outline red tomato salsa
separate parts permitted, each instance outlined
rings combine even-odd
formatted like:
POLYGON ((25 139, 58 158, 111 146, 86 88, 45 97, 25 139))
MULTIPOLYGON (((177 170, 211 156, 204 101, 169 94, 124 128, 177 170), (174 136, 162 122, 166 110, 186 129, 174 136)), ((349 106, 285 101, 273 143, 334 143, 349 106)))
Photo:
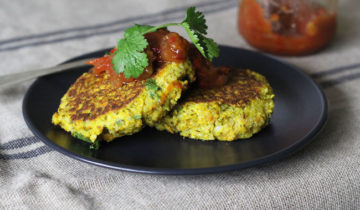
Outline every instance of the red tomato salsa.
POLYGON ((295 5, 295 0, 270 0, 274 3, 265 6, 261 4, 256 0, 242 0, 239 11, 238 18, 238 27, 239 31, 247 42, 253 46, 267 52, 284 55, 300 55, 312 53, 322 48, 330 42, 334 36, 336 29, 336 14, 328 11, 322 7, 317 5, 311 4, 306 1, 296 1, 296 8, 292 8, 291 5, 295 5))
POLYGON ((87 62, 89 64, 93 65, 92 72, 98 74, 105 72, 109 74, 114 85, 120 85, 138 80, 145 80, 152 76, 154 69, 156 69, 165 63, 170 62, 184 62, 189 56, 196 72, 198 86, 202 88, 208 88, 221 86, 225 84, 227 80, 227 76, 229 69, 225 67, 216 68, 200 54, 200 52, 185 39, 175 32, 170 32, 164 29, 161 29, 157 31, 145 34, 145 37, 150 45, 145 50, 145 52, 149 61, 149 65, 145 68, 143 73, 137 78, 126 78, 122 73, 118 74, 114 71, 112 61, 113 57, 112 53, 114 53, 115 49, 111 50, 110 53, 103 57, 94 59, 87 62))

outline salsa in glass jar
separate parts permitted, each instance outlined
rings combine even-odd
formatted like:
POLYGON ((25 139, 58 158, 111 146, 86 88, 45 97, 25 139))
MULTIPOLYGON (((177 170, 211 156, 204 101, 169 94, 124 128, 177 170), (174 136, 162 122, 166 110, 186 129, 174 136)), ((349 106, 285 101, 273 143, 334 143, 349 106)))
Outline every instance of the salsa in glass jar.
POLYGON ((266 52, 283 55, 302 55, 312 53, 321 49, 327 45, 334 37, 336 30, 336 16, 337 0, 242 0, 240 4, 238 16, 238 29, 240 33, 249 44, 257 48, 266 52))

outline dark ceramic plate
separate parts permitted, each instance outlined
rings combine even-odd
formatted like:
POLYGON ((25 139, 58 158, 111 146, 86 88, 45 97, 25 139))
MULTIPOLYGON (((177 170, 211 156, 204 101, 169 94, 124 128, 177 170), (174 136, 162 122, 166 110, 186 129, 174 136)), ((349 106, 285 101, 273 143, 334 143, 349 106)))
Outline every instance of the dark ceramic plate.
MULTIPOLYGON (((248 140, 241 140, 229 142, 212 141, 208 142, 188 139, 184 139, 180 136, 158 131, 152 128, 146 128, 140 132, 131 136, 122 137, 110 143, 103 143, 98 151, 90 150, 89 145, 77 139, 73 138, 70 134, 51 124, 51 116, 57 109, 61 98, 70 86, 83 72, 87 71, 89 67, 78 68, 42 77, 36 80, 27 91, 23 103, 23 114, 27 124, 34 134, 50 147, 70 157, 89 163, 104 167, 126 171, 156 174, 200 174, 220 172, 241 169, 286 157, 304 146, 312 140, 323 126, 327 118, 327 101, 322 92, 312 79, 295 67, 256 52, 230 47, 220 46, 221 56, 214 62, 218 65, 223 65, 240 68, 249 68, 266 76, 274 90, 275 96, 275 107, 270 125, 248 140)), ((72 59, 71 61, 85 58, 102 56, 108 49, 91 53, 72 59)))

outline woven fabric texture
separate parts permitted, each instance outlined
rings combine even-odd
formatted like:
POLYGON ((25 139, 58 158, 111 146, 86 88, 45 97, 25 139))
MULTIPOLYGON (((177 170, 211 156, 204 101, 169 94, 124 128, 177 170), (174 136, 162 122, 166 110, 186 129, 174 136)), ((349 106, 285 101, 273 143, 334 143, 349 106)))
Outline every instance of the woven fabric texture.
MULTIPOLYGON (((33 135, 26 125, 22 115, 22 98, 32 81, 0 89, 0 209, 178 209, 358 209, 360 205, 360 61, 360 0, 341 0, 339 4, 338 27, 337 34, 332 44, 322 51, 312 55, 297 57, 277 57, 299 67, 323 87, 329 102, 329 115, 327 125, 316 139, 302 150, 288 158, 244 170, 210 175, 184 176, 170 176, 148 175, 117 171, 90 165, 67 157, 49 148, 33 135)), ((238 0, 193 0, 179 1, 163 0, 151 1, 139 0, 127 1, 95 0, 81 1, 13 0, 0 2, 0 75, 25 71, 30 69, 53 66, 75 56, 115 45, 125 29, 134 23, 143 24, 156 24, 183 19, 187 7, 194 6, 205 13, 209 27, 208 33, 220 44, 250 49, 254 50, 238 35, 236 25, 238 0)))

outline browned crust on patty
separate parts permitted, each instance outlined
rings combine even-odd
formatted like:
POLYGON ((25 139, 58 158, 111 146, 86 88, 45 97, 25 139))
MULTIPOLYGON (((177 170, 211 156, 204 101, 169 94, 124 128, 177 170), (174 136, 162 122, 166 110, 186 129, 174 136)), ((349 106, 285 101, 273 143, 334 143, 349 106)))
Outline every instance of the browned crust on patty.
POLYGON ((228 82, 223 86, 219 88, 205 89, 195 88, 189 91, 189 94, 183 99, 182 103, 192 102, 199 103, 214 102, 218 102, 224 104, 242 106, 248 104, 252 100, 260 96, 259 90, 264 84, 254 76, 251 71, 247 70, 237 69, 231 69, 228 82))
POLYGON ((109 75, 104 72, 99 75, 91 73, 85 73, 77 79, 77 80, 70 88, 67 93, 67 103, 66 107, 71 107, 67 111, 70 115, 72 120, 91 120, 110 111, 120 109, 127 105, 139 95, 144 88, 145 81, 138 81, 126 84, 120 87, 112 84, 111 79, 109 79, 109 75))

